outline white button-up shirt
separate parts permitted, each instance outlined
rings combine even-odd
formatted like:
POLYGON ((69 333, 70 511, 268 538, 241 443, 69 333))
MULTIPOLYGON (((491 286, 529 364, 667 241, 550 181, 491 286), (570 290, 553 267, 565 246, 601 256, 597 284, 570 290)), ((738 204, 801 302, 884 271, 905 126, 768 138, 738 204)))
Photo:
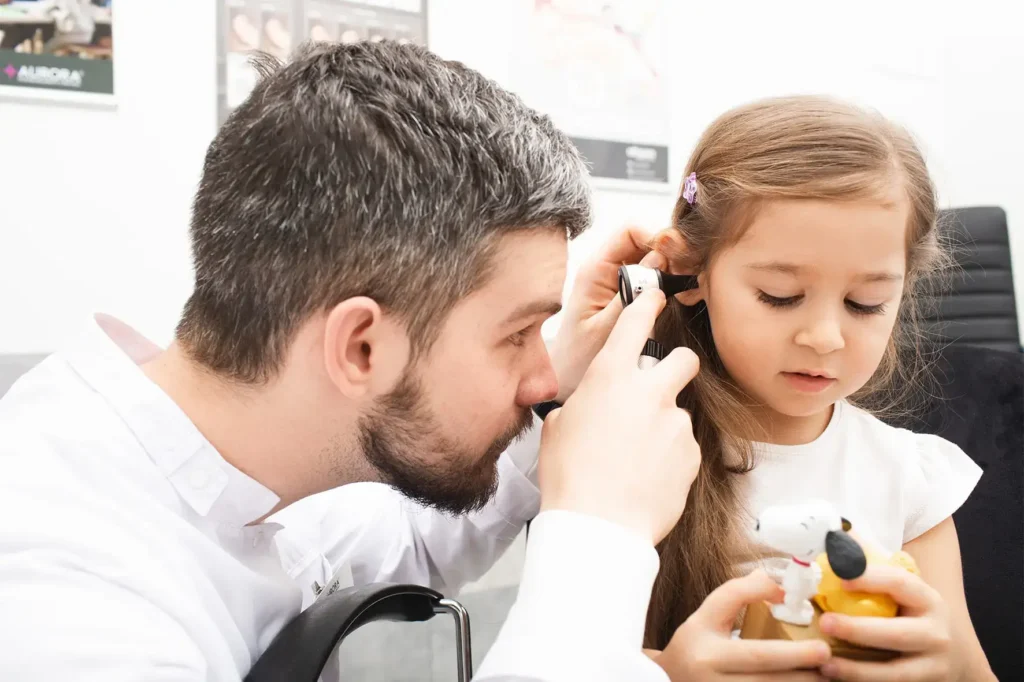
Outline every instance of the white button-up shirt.
MULTIPOLYGON (((384 581, 429 585, 450 595, 485 572, 538 511, 539 493, 533 481, 538 433, 499 459, 499 491, 480 512, 454 518, 416 505, 382 484, 351 484, 305 500, 256 525, 279 501, 275 494, 225 461, 181 410, 137 367, 160 350, 114 319, 99 316, 70 347, 51 356, 17 382, 0 404, 0 680, 128 682, 240 680, 287 622, 315 600, 317 588, 384 581)), ((645 612, 659 561, 653 548, 626 531, 597 519, 565 512, 545 512, 532 525, 519 598, 475 680, 532 678, 538 680, 665 680, 664 673, 640 652, 645 612)))

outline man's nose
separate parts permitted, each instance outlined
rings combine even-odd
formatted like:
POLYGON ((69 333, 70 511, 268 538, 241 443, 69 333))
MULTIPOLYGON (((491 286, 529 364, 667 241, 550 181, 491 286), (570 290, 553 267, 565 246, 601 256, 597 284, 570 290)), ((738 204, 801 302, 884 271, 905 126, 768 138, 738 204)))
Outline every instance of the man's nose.
POLYGON ((549 356, 545 349, 535 361, 529 372, 524 376, 520 384, 517 403, 525 407, 554 399, 558 393, 558 380, 549 356))

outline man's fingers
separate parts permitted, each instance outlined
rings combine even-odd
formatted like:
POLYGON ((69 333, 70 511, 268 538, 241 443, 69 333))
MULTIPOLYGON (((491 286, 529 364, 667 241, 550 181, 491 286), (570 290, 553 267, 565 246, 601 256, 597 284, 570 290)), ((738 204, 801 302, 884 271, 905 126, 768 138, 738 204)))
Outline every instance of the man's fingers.
POLYGON ((889 594, 899 604, 916 612, 926 611, 934 607, 941 599, 938 593, 918 576, 901 567, 877 564, 869 564, 865 573, 858 579, 843 583, 843 588, 852 591, 889 594))
POLYGON ((638 263, 650 250, 650 243, 654 237, 654 233, 638 226, 628 226, 614 235, 600 250, 597 257, 599 261, 616 264, 617 265, 638 263))
POLYGON ((700 364, 697 355, 691 350, 684 347, 676 347, 655 367, 651 371, 655 373, 657 383, 670 391, 673 402, 678 394, 698 373, 700 364))
POLYGON ((921 652, 930 650, 937 645, 938 635, 925 618, 890 618, 854 617, 833 613, 823 615, 819 622, 822 632, 852 643, 868 647, 906 652, 921 652))
POLYGON ((732 627, 741 610, 749 604, 759 601, 778 601, 781 588, 762 570, 757 570, 747 576, 730 580, 719 587, 708 596, 696 613, 722 632, 728 632, 732 627))
POLYGON ((664 294, 658 290, 651 289, 644 292, 621 313, 601 353, 610 357, 612 363, 622 366, 627 363, 635 367, 643 347, 650 335, 655 322, 666 303, 664 294))
POLYGON ((816 670, 831 658, 831 650, 825 642, 817 640, 799 641, 767 640, 730 640, 726 645, 728 654, 722 658, 726 661, 722 672, 744 673, 780 672, 798 670, 816 670))
POLYGON ((650 251, 641 259, 639 264, 650 268, 662 270, 664 271, 667 267, 667 259, 664 255, 657 251, 650 251))
POLYGON ((610 329, 615 323, 624 308, 620 294, 615 294, 606 306, 594 316, 594 323, 600 327, 610 329))

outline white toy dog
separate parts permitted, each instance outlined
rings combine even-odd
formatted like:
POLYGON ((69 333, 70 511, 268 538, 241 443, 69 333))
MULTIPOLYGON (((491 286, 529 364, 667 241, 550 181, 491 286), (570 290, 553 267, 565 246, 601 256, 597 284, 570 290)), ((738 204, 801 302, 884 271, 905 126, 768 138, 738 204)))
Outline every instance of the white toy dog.
POLYGON ((771 606, 772 615, 777 620, 797 625, 810 625, 814 611, 810 600, 817 592, 821 577, 821 568, 814 562, 822 552, 826 553, 829 564, 837 576, 846 580, 856 579, 866 570, 866 556, 859 544, 845 532, 852 526, 842 518, 832 505, 822 500, 812 500, 801 504, 773 506, 763 510, 756 522, 755 534, 762 543, 774 549, 791 555, 792 559, 784 574, 782 584, 785 595, 783 603, 771 606))

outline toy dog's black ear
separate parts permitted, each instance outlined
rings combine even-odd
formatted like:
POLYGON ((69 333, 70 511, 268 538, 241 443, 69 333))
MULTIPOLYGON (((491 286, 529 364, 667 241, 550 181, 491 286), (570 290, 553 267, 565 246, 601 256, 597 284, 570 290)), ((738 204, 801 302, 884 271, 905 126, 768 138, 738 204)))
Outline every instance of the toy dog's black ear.
POLYGON ((842 530, 847 532, 851 530, 852 526, 851 522, 845 518, 841 518, 841 522, 842 530))
POLYGON ((840 578, 846 580, 853 580, 863 575, 867 566, 866 556, 859 544, 844 531, 830 531, 826 534, 825 543, 826 553, 829 564, 836 575, 840 578))

